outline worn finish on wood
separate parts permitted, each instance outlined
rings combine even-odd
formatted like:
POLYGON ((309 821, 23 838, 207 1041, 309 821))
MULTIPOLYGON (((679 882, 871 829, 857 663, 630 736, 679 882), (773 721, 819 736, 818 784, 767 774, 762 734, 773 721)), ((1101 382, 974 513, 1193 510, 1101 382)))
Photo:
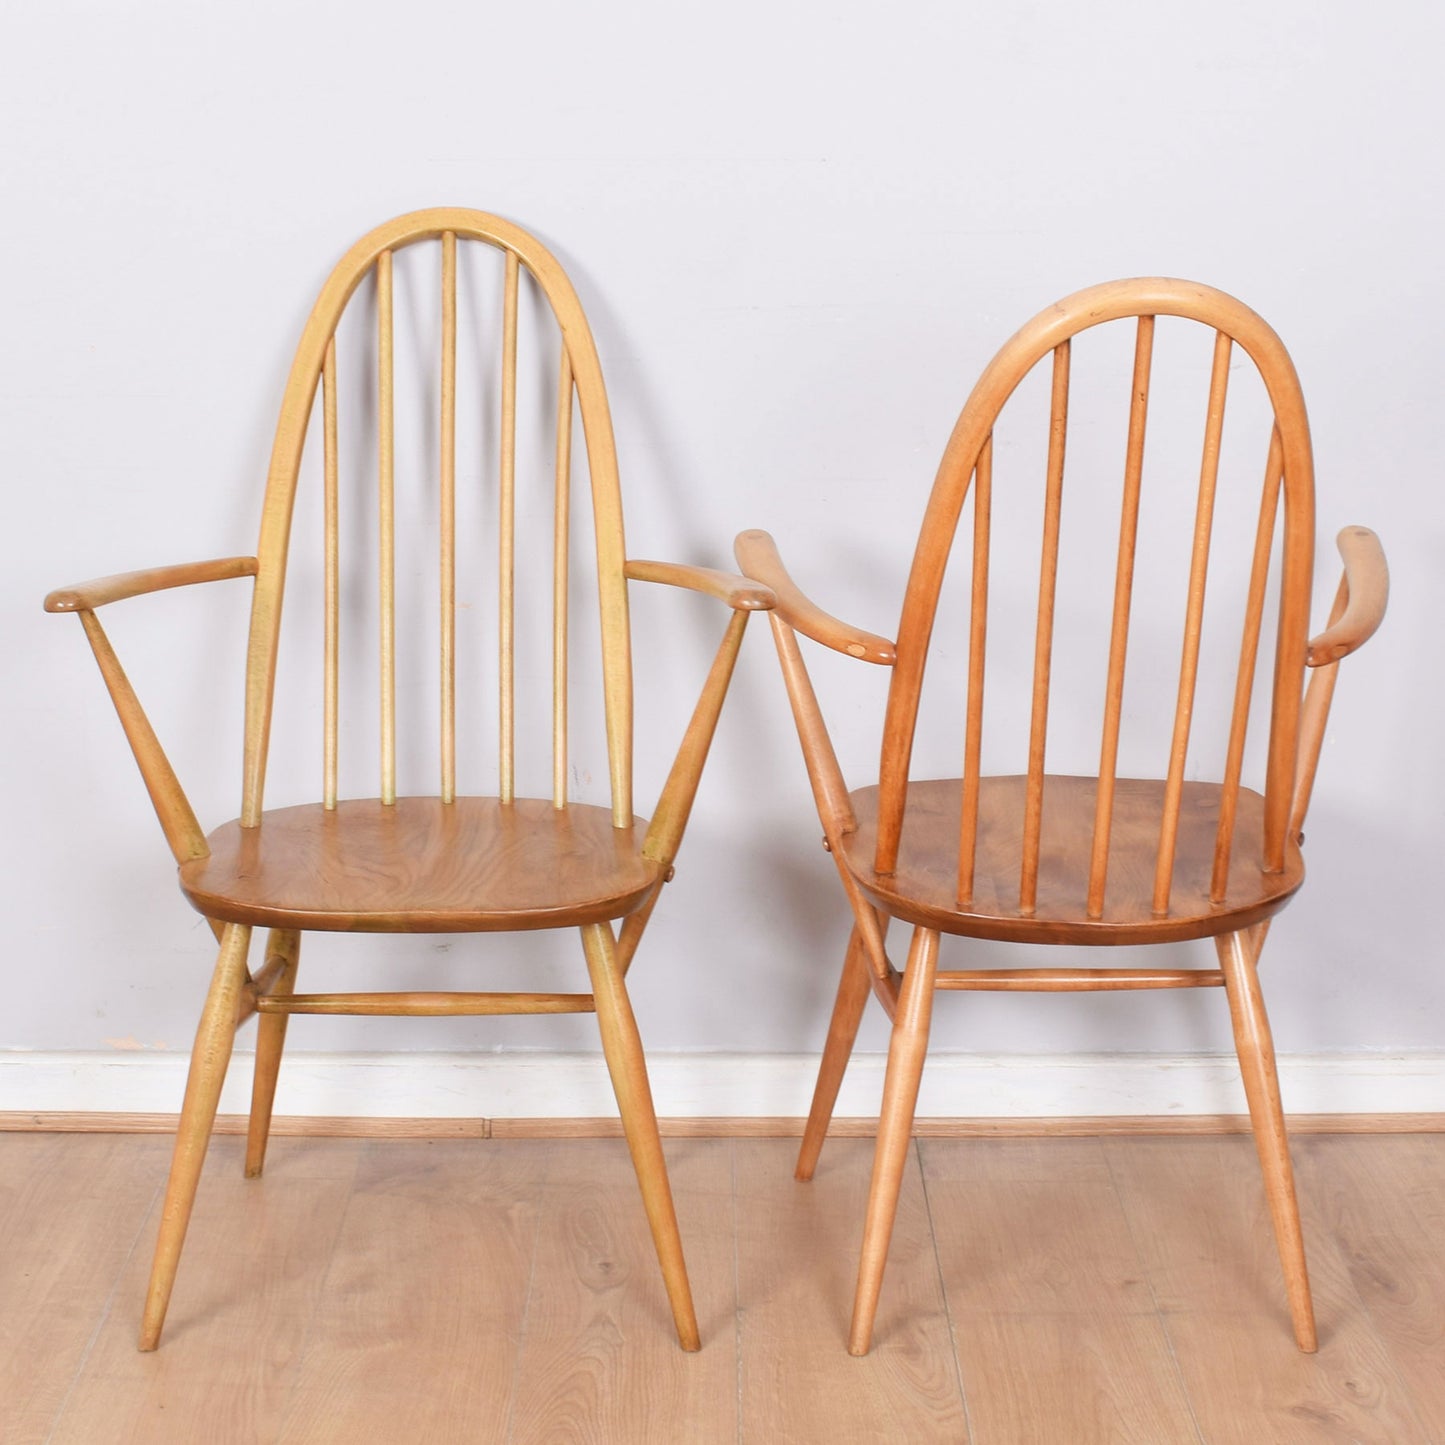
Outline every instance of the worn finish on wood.
POLYGON ((973 903, 966 908, 954 902, 960 790, 958 779, 911 783, 908 798, 908 824, 893 874, 874 875, 871 866, 878 814, 878 788, 860 788, 849 796, 858 827, 845 838, 846 856, 865 895, 901 919, 971 936, 1032 943, 1110 944, 1160 942, 1212 936, 1221 928, 1246 926, 1279 910, 1299 887, 1305 874, 1297 846, 1290 847, 1286 871, 1271 876, 1258 867, 1264 800, 1241 788, 1228 906, 1216 906, 1208 899, 1221 789, 1210 783, 1184 783, 1169 916, 1160 919, 1153 914, 1154 870, 1166 789, 1162 782, 1121 779, 1116 781, 1108 865, 1109 888, 1103 916, 1090 919, 1087 907, 1097 780, 1048 775, 1044 792, 1044 845, 1036 904, 1030 915, 1020 913, 1018 885, 1026 778, 986 776, 981 780, 978 861, 973 903))
POLYGON ((939 941, 936 931, 920 927, 914 931, 890 1046, 871 1184, 865 1221, 858 1280, 848 1346, 850 1355, 865 1355, 868 1351, 910 1143, 912 1124, 929 1035, 939 941))
POLYGON ((666 1286, 678 1336, 684 1350, 699 1350, 700 1340, 641 1042, 609 927, 596 923, 582 929, 582 940, 595 1000, 602 1044, 666 1286))
POLYGON ((142 1333, 142 1349, 153 1349, 159 1337, 236 1028, 257 1014, 259 1034, 245 1173, 258 1176, 263 1166, 287 1021, 291 1013, 438 1016, 591 1012, 596 1010, 682 1345, 694 1350, 698 1336, 640 1045, 622 981, 680 845, 749 614, 774 602, 768 587, 712 569, 626 561, 615 440, 596 347, 576 293, 553 255, 517 225, 479 211, 443 207, 396 218, 357 241, 331 272, 303 329, 284 393, 270 462, 257 555, 128 574, 52 593, 47 608, 79 613, 181 871, 182 889, 224 941, 197 1037, 142 1333), (242 799, 239 818, 205 837, 93 610, 148 591, 237 576, 255 576, 247 657, 242 799), (457 382, 462 244, 480 243, 500 253, 503 265, 498 491, 499 798, 458 796, 458 670, 476 646, 460 637, 458 490, 458 404, 474 401, 457 382), (435 403, 436 507, 440 762, 436 797, 398 797, 400 722, 415 714, 396 695, 411 666, 399 666, 397 624, 411 587, 405 495, 415 471, 398 452, 397 360, 408 358, 408 288, 395 277, 396 254, 424 243, 440 243, 440 342, 435 403), (555 505, 551 552, 553 785, 550 801, 517 797, 515 763, 518 583, 517 526, 520 290, 524 272, 536 302, 524 319, 557 326, 555 505), (594 991, 437 992, 423 989, 295 994, 300 930, 457 933, 582 927, 594 991), (706 591, 734 611, 650 827, 632 813, 632 670, 627 588, 630 577, 706 591), (319 803, 266 810, 264 791, 293 514, 319 387, 323 497, 322 777, 319 803), (573 461, 585 462, 590 489, 610 807, 569 803, 569 612, 573 461), (379 687, 379 797, 340 798, 340 626, 359 609, 341 590, 368 576, 375 585, 379 687), (353 293, 374 280, 375 330, 362 339, 375 385, 376 471, 358 498, 341 464, 338 347, 354 344, 338 327, 353 293), (377 555, 360 563, 342 556, 341 509, 376 508, 377 555), (253 978, 244 965, 251 929, 273 930, 265 963, 253 978))
POLYGON ((802 593, 783 566, 772 537, 763 530, 749 530, 739 534, 735 544, 735 553, 741 570, 746 576, 768 587, 775 597, 777 614, 789 627, 833 649, 863 660, 890 666, 894 658, 894 644, 887 639, 851 626, 824 612, 802 593))
POLYGON ((811 1181, 826 1137, 838 1094, 871 987, 871 981, 865 955, 865 947, 860 931, 855 927, 851 934, 810 1109, 795 1169, 795 1178, 801 1182, 811 1181))
POLYGON ((300 933, 293 930, 277 930, 268 936, 265 964, 248 989, 253 994, 255 1007, 264 1014, 258 1022, 251 1111, 249 1118, 245 1173, 248 1179, 262 1174, 271 1126, 275 1094, 287 1028, 286 1012, 261 1011, 260 1005, 279 1002, 293 995, 299 963, 300 933))
POLYGON ((1272 1036, 1255 966, 1263 939, 1262 928, 1243 933, 1235 932, 1215 940, 1230 1007, 1235 1043, 1283 1271, 1296 1339, 1302 1352, 1311 1353, 1317 1349, 1317 1337, 1293 1174, 1277 1076, 1272 1036))
POLYGON ((163 1326, 216 1111, 233 1044, 237 1008, 246 976, 246 957, 252 931, 248 926, 232 923, 225 928, 213 979, 198 1027, 165 1196, 138 1344, 142 1352, 156 1349, 163 1326))
POLYGON ((253 557, 230 557, 209 561, 145 569, 109 576, 54 590, 45 597, 44 609, 52 613, 90 611, 113 602, 157 591, 211 581, 232 579, 257 574, 257 560, 253 557))
POLYGON ((659 878, 657 865, 642 856, 643 820, 626 829, 614 828, 609 810, 579 803, 559 810, 548 801, 521 798, 508 805, 494 799, 460 797, 451 805, 434 798, 401 798, 389 808, 375 800, 345 800, 333 810, 310 804, 267 812, 256 829, 228 823, 209 836, 210 855, 182 868, 180 884, 195 907, 209 916, 272 927, 397 932, 469 932, 567 926, 623 916, 635 907, 659 878))
POLYGON ((873 1200, 870 1204, 850 1349, 866 1350, 889 1231, 888 1181, 896 1172, 899 1119, 909 1118, 927 1030, 911 968, 899 979, 884 949, 880 916, 926 931, 1029 944, 1151 944, 1212 937, 1221 947, 1221 969, 928 969, 927 990, 1071 991, 1225 986, 1273 1214, 1297 1341, 1308 1352, 1316 1342, 1273 1054, 1254 967, 1270 919, 1302 885, 1301 830, 1323 739, 1337 659, 1370 637, 1382 618, 1389 583, 1378 541, 1362 527, 1340 534, 1346 576, 1325 632, 1308 641, 1314 542, 1313 463, 1308 425, 1295 368, 1276 333, 1239 301, 1196 283, 1157 278, 1107 283, 1070 296, 1027 323, 994 357, 963 406, 940 464, 913 560, 895 644, 865 642, 798 592, 766 532, 741 533, 735 549, 744 571, 775 590, 774 638, 819 814, 856 922, 798 1166, 800 1179, 812 1175, 861 1007, 857 941, 894 1030, 873 1200), (1074 337, 1115 320, 1134 323, 1134 348, 1098 773, 1088 778, 1049 774, 1046 754, 1065 519, 1099 495, 1066 469, 1074 337), (1210 327, 1213 347, 1187 575, 1176 701, 1160 779, 1117 777, 1134 585, 1147 492, 1169 481, 1149 472, 1146 439, 1158 316, 1210 327), (1024 377, 1047 360, 1052 367, 1025 775, 982 774, 991 541, 1004 492, 994 448, 995 429, 1024 377), (1228 392, 1235 363, 1253 365, 1273 411, 1221 782, 1189 778, 1196 709, 1211 557, 1227 545, 1214 535, 1228 392), (922 782, 909 776, 925 674, 946 571, 956 548, 972 554, 962 777, 922 782), (796 631, 851 655, 892 663, 877 786, 847 790, 798 646, 796 631), (1267 759, 1262 793, 1240 781, 1273 556, 1279 556, 1267 759), (958 543, 971 494, 971 544, 958 543), (1316 669, 1305 695, 1306 663, 1316 669))

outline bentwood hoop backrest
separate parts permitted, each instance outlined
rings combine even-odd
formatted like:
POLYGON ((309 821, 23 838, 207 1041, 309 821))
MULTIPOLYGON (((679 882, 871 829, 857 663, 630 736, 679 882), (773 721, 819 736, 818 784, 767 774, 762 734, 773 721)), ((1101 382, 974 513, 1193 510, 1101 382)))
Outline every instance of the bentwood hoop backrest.
POLYGON ((1297 747, 1313 556, 1313 471, 1305 407, 1293 365, 1277 335, 1258 315, 1224 293, 1183 280, 1145 279, 1107 283, 1075 294, 1033 319, 1001 349, 973 390, 954 428, 935 481, 906 591, 884 729, 876 868, 885 875, 896 868, 922 681, 942 583, 966 496, 974 491, 969 649, 958 892, 960 905, 971 903, 978 810, 988 613, 994 426, 1003 407, 1035 364, 1052 355, 1052 383, 1020 886, 1020 913, 1032 914, 1038 874, 1051 659, 1069 401, 1071 337, 1103 323, 1137 317, 1123 495, 1116 566, 1096 812, 1086 904, 1088 917, 1103 913, 1144 458, 1155 316, 1181 317, 1215 329, 1215 336, 1189 573, 1185 629, 1165 789, 1153 902, 1155 914, 1167 914, 1196 681, 1214 505, 1232 348, 1241 347, 1258 370, 1274 413, 1245 612, 1213 872, 1212 896, 1222 899, 1233 837, 1248 716, 1281 493, 1284 511, 1277 643, 1265 785, 1264 870, 1282 869, 1297 747))
POLYGON ((613 430, 595 345, 577 296, 558 262, 536 239, 506 220, 473 209, 437 208, 404 215, 373 230, 353 246, 331 273, 307 321, 286 386, 268 474, 248 649, 242 826, 256 826, 261 815, 289 540, 303 449, 321 384, 325 490, 325 668, 323 802, 333 808, 337 798, 339 612, 337 327, 350 298, 368 275, 376 277, 377 375, 381 717, 380 797, 389 804, 396 796, 394 448, 392 257, 402 248, 429 241, 441 247, 440 502, 441 797, 450 802, 456 788, 456 461, 457 253, 460 242, 482 242, 503 252, 505 265, 501 360, 499 488, 499 793, 508 802, 515 789, 515 579, 518 290, 524 267, 550 305, 562 338, 557 412, 553 568, 553 802, 563 808, 567 797, 567 622, 571 433, 574 399, 581 418, 596 535, 604 700, 613 818, 618 828, 631 825, 631 667, 621 508, 613 430))

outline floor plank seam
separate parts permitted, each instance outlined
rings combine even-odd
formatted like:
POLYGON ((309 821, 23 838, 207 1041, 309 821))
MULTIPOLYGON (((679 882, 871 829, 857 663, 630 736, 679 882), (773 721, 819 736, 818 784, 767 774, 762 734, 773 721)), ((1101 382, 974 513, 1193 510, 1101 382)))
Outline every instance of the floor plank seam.
POLYGON ((966 1389, 964 1384, 959 1340, 944 1273, 935 1225, 932 1201, 928 1186, 928 1179, 923 1141, 915 1139, 912 1144, 917 1156, 929 1234, 953 1357, 954 1373, 964 1420, 967 1441, 972 1445, 975 1437, 966 1389))
POLYGON ((1109 1177, 1141 1275, 1149 1291, 1149 1296, 1173 1369, 1199 1445, 1210 1445, 1199 1420, 1191 1393, 1179 1359, 1176 1344, 1169 1326, 1168 1317, 1160 1307, 1152 1273, 1147 1267, 1134 1226, 1134 1222, 1116 1175, 1109 1142, 1100 1140, 1100 1148, 1109 1177))
POLYGON ((537 1186, 537 1209, 534 1221, 534 1232, 521 1317, 519 1321, 504 1435, 505 1445, 511 1445, 515 1438, 517 1405, 530 1316, 537 1262, 543 1233, 543 1217, 546 1209, 552 1167, 557 1153, 554 1147, 546 1151, 541 1177, 537 1186))
POLYGON ((736 1406, 736 1445, 744 1445, 744 1425, 743 1316, 743 1307, 740 1279, 737 1185, 737 1151, 735 1141, 729 1140, 731 1198, 732 1254, 733 1263, 736 1406))
MULTIPOLYGON (((321 1278, 315 1300, 290 1366, 292 1378, 287 1400, 278 1422, 276 1441, 284 1441, 298 1403, 297 1388, 312 1345, 316 1322, 328 1293, 328 1289, 337 1258, 337 1246, 343 1236, 344 1227, 356 1195, 356 1183, 362 1164, 376 1148, 372 1141, 364 1141, 355 1159, 345 1201, 337 1214, 326 1268, 321 1278)), ((254 1184, 264 1184, 264 1169, 262 1174, 247 1182, 254 1184)))
POLYGON ((162 1183, 158 1181, 140 1221, 136 1232, 120 1263, 112 1284, 76 1365, 70 1381, 53 1417, 45 1437, 44 1445, 50 1445, 69 1405, 70 1401, 100 1337, 103 1327, 110 1316, 125 1278, 126 1272, 138 1246, 145 1235, 150 1220, 156 1209, 162 1193, 162 1183))

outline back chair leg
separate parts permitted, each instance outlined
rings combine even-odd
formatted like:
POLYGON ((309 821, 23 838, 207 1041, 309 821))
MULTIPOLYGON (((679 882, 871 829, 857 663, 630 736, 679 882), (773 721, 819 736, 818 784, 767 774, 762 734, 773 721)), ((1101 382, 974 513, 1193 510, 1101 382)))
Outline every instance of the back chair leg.
MULTIPOLYGON (((260 1177, 263 1170, 272 1117, 274 1099, 289 1017, 286 1013, 261 1013, 259 1017, 252 1093, 244 1171, 246 1178, 260 1177)), ((300 933, 294 930, 272 930, 267 939, 266 964, 279 963, 280 971, 268 992, 270 996, 285 996, 294 992, 300 945, 300 933)))
POLYGON ((700 1340, 675 1211, 640 1038, 618 962, 615 941, 607 924, 590 924, 581 930, 604 1052, 641 1191, 681 1347, 687 1352, 700 1349, 700 1340))
POLYGON ((1235 1042, 1282 1267, 1295 1336, 1301 1352, 1312 1353, 1317 1349, 1317 1337, 1299 1214, 1277 1075, 1272 1037, 1257 974, 1257 961, 1263 930, 1249 930, 1215 938, 1230 1008, 1235 1042))
POLYGON ((909 1145, 921 1076, 928 1043, 937 968, 939 934, 919 926, 913 936, 891 1038, 848 1351, 857 1357, 868 1353, 909 1145))
POLYGON ((802 1183, 812 1179, 825 1139, 840 1087, 852 1050, 864 1008, 871 991, 868 962, 860 929, 855 926, 850 937, 809 1114, 795 1171, 795 1178, 802 1183))
POLYGON ((252 930, 248 926, 229 924, 224 927, 218 960, 196 1035, 161 1218, 139 1342, 141 1351, 155 1350, 159 1340, 234 1040, 238 1005, 247 976, 246 959, 252 930))

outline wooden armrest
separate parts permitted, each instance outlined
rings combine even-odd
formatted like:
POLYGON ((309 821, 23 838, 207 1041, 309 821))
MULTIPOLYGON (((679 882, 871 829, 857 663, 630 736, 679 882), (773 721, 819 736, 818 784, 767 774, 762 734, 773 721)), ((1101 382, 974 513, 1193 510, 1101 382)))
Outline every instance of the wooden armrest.
POLYGON ((147 593, 191 584, 256 575, 258 565, 256 557, 232 557, 201 562, 146 569, 101 578, 53 591, 44 600, 45 611, 54 613, 90 611, 112 602, 147 593))
POLYGON ((1389 587, 1388 567, 1378 536, 1362 525, 1343 528, 1336 541, 1345 567, 1340 592, 1343 610, 1339 611, 1339 603, 1327 629, 1308 643, 1307 664, 1314 668, 1335 662, 1357 649, 1374 634, 1385 614, 1389 587))
POLYGON ((735 542, 735 555, 743 573, 770 588, 776 599, 774 610, 790 626, 817 642, 853 657, 884 665, 892 665, 895 660, 895 644, 887 639, 848 625, 817 607, 797 586, 784 567, 773 538, 764 530, 748 530, 739 534, 735 542))
POLYGON ((770 610, 776 603, 770 588, 737 574, 710 568, 647 560, 632 560, 624 565, 624 575, 633 580, 661 583, 698 591, 719 599, 738 611, 770 610))

